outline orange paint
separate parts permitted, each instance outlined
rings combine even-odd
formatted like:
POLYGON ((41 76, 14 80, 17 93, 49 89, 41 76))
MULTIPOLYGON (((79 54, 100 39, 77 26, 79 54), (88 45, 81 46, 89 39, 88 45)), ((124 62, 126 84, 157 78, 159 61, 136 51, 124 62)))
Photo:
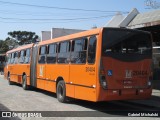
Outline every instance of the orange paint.
MULTIPOLYGON (((42 46, 46 46, 46 51, 44 57, 49 59, 53 59, 53 57, 49 57, 49 45, 53 44, 57 45, 56 52, 55 51, 56 57, 56 63, 48 63, 46 58, 44 64, 37 61, 40 59, 39 53, 37 56, 36 77, 37 75, 36 82, 37 86, 35 87, 42 89, 53 92, 56 92, 56 83, 59 79, 63 79, 66 84, 66 95, 73 98, 91 101, 97 102, 98 101, 120 100, 137 99, 146 99, 150 97, 152 91, 151 87, 148 87, 148 81, 151 72, 150 67, 151 63, 151 59, 144 59, 134 62, 126 62, 110 57, 106 57, 102 56, 102 48, 103 30, 108 28, 98 28, 100 29, 95 29, 78 33, 57 38, 40 42, 37 44, 39 51, 42 46), (68 63, 58 63, 58 56, 60 56, 60 44, 65 41, 67 41, 69 45, 68 51, 61 54, 61 60, 64 60, 66 53, 69 57, 65 60, 68 63), (94 57, 94 50, 90 50, 91 52, 89 57, 89 44, 93 35, 96 40, 96 46, 95 61, 89 63, 90 57, 94 57), (86 38, 83 48, 84 50, 78 53, 72 55, 73 51, 77 49, 74 45, 80 46, 83 42, 79 43, 75 41, 83 38, 86 38), (85 62, 79 64, 81 56, 86 56, 85 62), (71 61, 71 55, 73 58, 73 61, 79 59, 75 63, 71 61), (102 84, 104 85, 108 84, 106 89, 102 87, 102 84), (103 79, 102 83, 100 83, 100 79, 103 79), (134 77, 128 78, 134 74, 134 77), (136 73, 136 71, 141 72, 141 73, 136 73), (74 58, 76 55, 78 58, 74 58), (143 73, 145 71, 148 73, 143 73), (135 72, 131 74, 130 72, 135 72)), ((18 82, 22 81, 22 77, 17 76, 23 76, 23 74, 27 74, 27 84, 31 85, 30 77, 31 75, 30 71, 31 63, 24 64, 18 63, 12 64, 8 64, 5 68, 5 75, 10 74, 11 81, 18 82)), ((11 50, 6 53, 7 57, 11 53, 23 51, 21 50, 31 49, 30 57, 32 57, 32 52, 33 44, 28 45, 24 46, 11 50)), ((116 30, 121 30, 120 28, 116 30)), ((20 59, 20 57, 17 58, 20 59)))

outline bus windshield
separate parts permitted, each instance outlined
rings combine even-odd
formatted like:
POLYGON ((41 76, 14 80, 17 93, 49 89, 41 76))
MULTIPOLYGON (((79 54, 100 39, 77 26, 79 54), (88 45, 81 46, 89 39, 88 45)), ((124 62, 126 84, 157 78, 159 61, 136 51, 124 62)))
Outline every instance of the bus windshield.
POLYGON ((141 58, 146 57, 144 58, 149 57, 149 59, 152 55, 152 44, 150 34, 149 34, 145 32, 131 30, 119 29, 106 29, 108 28, 104 29, 103 34, 102 51, 102 56, 109 56, 114 57, 118 59, 123 59, 125 55, 126 56, 134 56, 135 58, 135 55, 141 56, 141 58))

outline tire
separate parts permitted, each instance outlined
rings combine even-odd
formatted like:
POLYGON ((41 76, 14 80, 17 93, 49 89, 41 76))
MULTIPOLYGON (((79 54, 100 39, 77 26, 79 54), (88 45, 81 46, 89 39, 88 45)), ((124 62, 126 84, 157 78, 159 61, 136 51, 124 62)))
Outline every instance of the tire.
POLYGON ((22 80, 22 88, 25 90, 29 89, 28 88, 27 83, 27 79, 26 75, 23 75, 22 80))
POLYGON ((58 101, 62 103, 68 102, 67 101, 66 92, 66 88, 65 83, 62 79, 61 81, 59 81, 57 85, 57 90, 56 88, 57 91, 56 92, 58 101))
POLYGON ((7 77, 8 83, 9 85, 13 85, 13 83, 14 82, 10 81, 10 75, 9 73, 7 77))

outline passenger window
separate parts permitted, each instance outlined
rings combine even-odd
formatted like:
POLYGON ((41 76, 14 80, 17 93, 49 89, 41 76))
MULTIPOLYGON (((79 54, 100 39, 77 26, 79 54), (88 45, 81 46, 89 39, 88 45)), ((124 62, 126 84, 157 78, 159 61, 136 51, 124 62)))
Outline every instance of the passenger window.
POLYGON ((7 64, 10 64, 11 62, 11 54, 8 54, 7 59, 7 64))
POLYGON ((70 59, 70 43, 68 40, 67 42, 63 42, 59 43, 58 57, 58 58, 57 62, 60 63, 69 63, 70 59))
POLYGON ((46 46, 41 46, 39 50, 39 63, 43 64, 44 62, 45 64, 46 54, 46 46))
POLYGON ((12 53, 11 63, 14 64, 15 62, 16 53, 12 53))
POLYGON ((14 62, 14 53, 11 53, 11 64, 15 63, 14 62))
POLYGON ((14 59, 14 64, 17 64, 19 61, 19 52, 15 52, 15 59, 14 57, 15 61, 14 59))
POLYGON ((47 59, 47 63, 56 63, 56 55, 57 57, 56 46, 58 45, 54 44, 52 44, 48 46, 48 50, 47 59))
POLYGON ((88 53, 88 63, 92 63, 90 64, 95 63, 96 51, 96 43, 97 41, 96 36, 92 36, 92 38, 91 36, 89 40, 88 53))
POLYGON ((24 52, 25 54, 24 50, 22 51, 20 51, 20 56, 19 61, 20 63, 24 63, 24 52))
POLYGON ((79 64, 84 63, 86 63, 86 55, 87 47, 88 39, 86 38, 82 38, 80 39, 79 39, 72 41, 72 45, 71 58, 71 63, 79 64))
POLYGON ((30 49, 27 49, 26 52, 25 59, 25 63, 30 63, 30 49))

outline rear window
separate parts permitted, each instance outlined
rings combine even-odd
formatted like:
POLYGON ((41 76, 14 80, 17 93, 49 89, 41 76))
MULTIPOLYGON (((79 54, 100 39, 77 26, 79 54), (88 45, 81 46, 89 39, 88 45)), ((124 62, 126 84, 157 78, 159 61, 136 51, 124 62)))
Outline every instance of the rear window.
POLYGON ((123 61, 129 62, 133 61, 137 61, 145 59, 151 59, 152 57, 152 44, 151 37, 149 33, 136 30, 120 29, 111 29, 107 28, 103 30, 102 45, 102 56, 111 57, 115 59, 117 59, 123 61))
POLYGON ((116 30, 108 30, 103 33, 103 39, 102 50, 103 54, 112 53, 127 54, 125 53, 130 54, 134 53, 137 54, 149 54, 153 51, 151 51, 152 46, 151 44, 150 35, 143 32, 139 32, 123 30, 120 31, 116 30))

